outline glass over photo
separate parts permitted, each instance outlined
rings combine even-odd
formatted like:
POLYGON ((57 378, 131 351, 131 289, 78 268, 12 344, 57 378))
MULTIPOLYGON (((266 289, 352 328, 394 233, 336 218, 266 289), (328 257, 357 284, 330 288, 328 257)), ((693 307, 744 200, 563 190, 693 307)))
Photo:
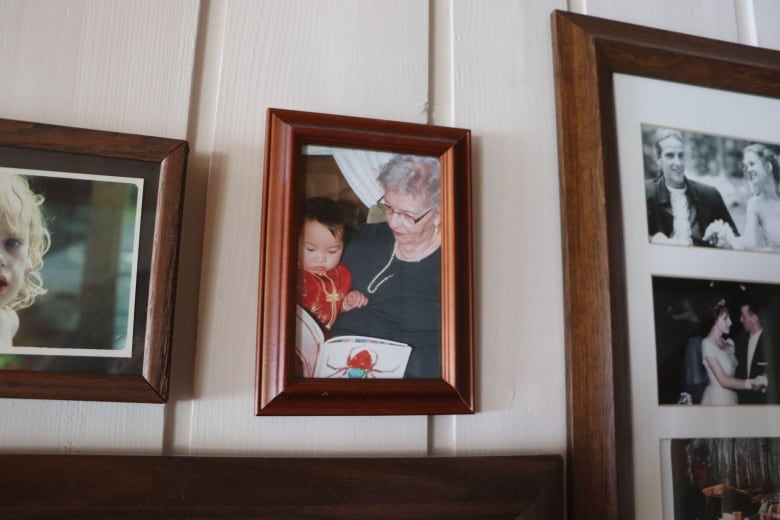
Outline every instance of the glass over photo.
POLYGON ((142 180, 74 174, 57 174, 3 169, 0 173, 0 232, 2 236, 2 269, 0 273, 0 298, 3 304, 0 319, 0 358, 3 368, 43 369, 53 356, 130 357, 132 348, 142 180))
POLYGON ((780 145, 773 143, 761 143, 742 138, 713 135, 643 124, 642 133, 648 236, 651 243, 686 246, 695 246, 776 253, 780 252, 780 167, 778 160, 780 145))
POLYGON ((297 262, 297 376, 302 377, 367 379, 438 378, 441 374, 441 174, 439 158, 355 149, 324 147, 307 147, 304 156, 306 186, 300 221, 297 262))
POLYGON ((778 346, 780 315, 780 289, 778 285, 654 276, 652 282, 653 292, 659 404, 702 405, 719 405, 723 406, 775 404, 780 402, 780 363, 778 346))
POLYGON ((671 444, 672 490, 674 507, 674 520, 777 520, 780 516, 780 438, 691 438, 687 439, 672 439, 671 444))

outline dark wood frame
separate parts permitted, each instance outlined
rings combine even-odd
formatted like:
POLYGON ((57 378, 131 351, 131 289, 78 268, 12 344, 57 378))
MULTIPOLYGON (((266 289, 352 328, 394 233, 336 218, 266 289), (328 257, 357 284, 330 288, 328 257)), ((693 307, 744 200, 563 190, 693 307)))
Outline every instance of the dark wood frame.
POLYGON ((780 54, 773 51, 558 11, 552 14, 563 237, 568 408, 568 454, 569 512, 579 518, 621 519, 634 517, 634 496, 632 466, 632 442, 626 290, 612 74, 620 73, 775 98, 780 97, 780 54))
POLYGON ((463 129, 269 108, 267 115, 267 133, 261 245, 258 326, 257 385, 256 415, 294 415, 433 414, 474 413, 474 379, 472 305, 472 259, 470 173, 470 132, 463 129), (297 248, 298 211, 302 186, 300 171, 302 146, 311 144, 435 156, 440 158, 442 176, 442 379, 356 381, 294 378, 295 302, 295 252, 297 248))
POLYGON ((0 460, 0 516, 4 518, 242 518, 265 519, 295 518, 384 519, 556 519, 563 518, 563 464, 560 456, 503 456, 499 457, 298 459, 274 458, 87 456, 71 455, 1 455, 0 460))
POLYGON ((179 235, 185 172, 188 147, 185 141, 179 140, 0 119, 0 166, 45 170, 66 171, 101 173, 111 161, 126 161, 129 169, 135 164, 146 163, 156 170, 157 186, 153 232, 142 238, 151 254, 151 267, 148 279, 148 298, 140 312, 145 312, 145 329, 141 343, 143 348, 140 372, 136 374, 86 373, 75 371, 0 370, 0 397, 165 403, 168 394, 172 327, 179 235))

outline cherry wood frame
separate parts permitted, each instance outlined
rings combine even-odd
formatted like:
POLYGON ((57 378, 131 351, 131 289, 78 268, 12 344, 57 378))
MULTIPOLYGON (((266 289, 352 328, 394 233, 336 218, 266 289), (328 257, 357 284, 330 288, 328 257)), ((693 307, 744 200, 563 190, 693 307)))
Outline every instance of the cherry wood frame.
POLYGON ((185 518, 189 519, 226 518, 279 519, 285 518, 376 519, 473 519, 510 520, 563 518, 563 463, 560 456, 502 456, 498 457, 298 459, 279 458, 109 456, 91 455, 0 455, 0 518, 112 518, 185 518))
POLYGON ((780 56, 778 52, 558 11, 552 13, 563 237, 568 407, 568 457, 569 513, 579 518, 621 519, 634 517, 634 501, 629 359, 624 257, 612 74, 620 73, 775 98, 780 97, 780 56))
POLYGON ((60 371, 56 368, 45 371, 15 370, 0 370, 0 397, 165 403, 168 395, 173 316, 180 222, 188 145, 181 140, 0 119, 0 166, 52 171, 54 177, 58 171, 112 175, 114 167, 120 167, 130 177, 137 168, 147 177, 143 198, 151 201, 154 217, 148 233, 141 231, 141 246, 151 255, 149 275, 138 274, 139 283, 148 284, 148 299, 144 302, 136 301, 136 318, 145 320, 145 328, 133 335, 133 366, 139 366, 137 373, 80 372, 77 366, 60 371))
POLYGON ((474 378, 472 304, 472 268, 470 131, 463 129, 269 108, 267 114, 267 132, 259 283, 256 415, 361 415, 474 413, 474 378), (321 145, 435 156, 440 158, 442 175, 442 375, 441 379, 357 381, 295 378, 294 373, 295 303, 298 209, 302 199, 303 180, 300 169, 303 145, 321 145))

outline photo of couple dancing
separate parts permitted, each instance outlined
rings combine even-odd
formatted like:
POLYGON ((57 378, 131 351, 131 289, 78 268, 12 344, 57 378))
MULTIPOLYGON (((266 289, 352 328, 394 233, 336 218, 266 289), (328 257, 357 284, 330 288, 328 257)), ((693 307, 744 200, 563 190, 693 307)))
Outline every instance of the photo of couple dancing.
POLYGON ((780 402, 780 361, 777 357, 777 331, 772 330, 780 311, 780 293, 775 285, 757 284, 662 277, 654 276, 653 285, 659 404, 741 405, 746 404, 775 404, 780 402))
POLYGON ((780 166, 778 162, 779 147, 774 144, 760 143, 742 139, 708 135, 646 125, 642 125, 648 232, 650 242, 656 244, 715 247, 731 249, 780 253, 780 166))

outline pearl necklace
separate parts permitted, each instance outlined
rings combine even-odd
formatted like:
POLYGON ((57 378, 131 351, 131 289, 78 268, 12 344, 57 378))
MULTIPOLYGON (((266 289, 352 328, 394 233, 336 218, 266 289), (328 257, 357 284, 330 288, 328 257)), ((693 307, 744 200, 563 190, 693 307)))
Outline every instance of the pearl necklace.
POLYGON ((380 286, 393 277, 395 273, 391 273, 383 278, 377 282, 377 279, 384 274, 391 265, 395 257, 395 248, 394 248, 388 261, 385 265, 372 279, 367 286, 367 290, 369 294, 374 294, 378 290, 380 286))
POLYGON ((435 242, 432 247, 425 251, 423 254, 416 258, 412 259, 407 258, 402 260, 396 253, 397 243, 393 249, 390 258, 383 268, 374 276, 367 286, 367 290, 369 294, 375 294, 379 287, 392 278, 395 273, 391 273, 380 279, 379 278, 389 269, 395 258, 407 262, 419 262, 428 256, 441 245, 435 242))

